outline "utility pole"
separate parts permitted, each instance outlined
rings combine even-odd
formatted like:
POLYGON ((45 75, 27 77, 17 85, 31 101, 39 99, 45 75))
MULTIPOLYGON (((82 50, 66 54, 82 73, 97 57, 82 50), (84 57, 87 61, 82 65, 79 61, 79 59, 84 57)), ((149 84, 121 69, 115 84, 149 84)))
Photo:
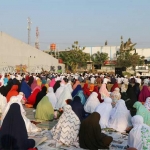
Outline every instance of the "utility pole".
POLYGON ((37 26, 36 28, 36 37, 35 48, 39 49, 39 31, 37 26))
POLYGON ((27 22, 28 20, 28 28, 27 26, 28 34, 28 43, 30 46, 30 35, 31 27, 31 23, 32 23, 30 18, 28 16, 27 22))

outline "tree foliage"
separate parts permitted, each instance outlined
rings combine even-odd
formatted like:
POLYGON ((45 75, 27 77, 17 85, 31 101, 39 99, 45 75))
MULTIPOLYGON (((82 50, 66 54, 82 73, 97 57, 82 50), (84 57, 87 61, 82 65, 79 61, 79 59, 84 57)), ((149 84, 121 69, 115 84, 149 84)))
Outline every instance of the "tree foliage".
POLYGON ((66 51, 60 52, 59 56, 63 61, 63 63, 67 66, 65 66, 67 71, 68 69, 69 71, 69 66, 72 70, 72 71, 76 72, 76 71, 79 66, 83 66, 87 63, 86 62, 90 60, 90 55, 86 53, 85 53, 82 51, 86 48, 85 47, 81 47, 78 45, 78 41, 75 41, 73 45, 72 44, 72 48, 68 48, 66 51))
POLYGON ((137 51, 136 50, 134 46, 137 44, 135 42, 134 45, 131 41, 130 37, 127 42, 123 43, 125 42, 121 41, 120 49, 118 53, 117 51, 117 66, 122 67, 130 67, 132 66, 134 70, 135 68, 135 66, 142 65, 144 64, 144 56, 137 55, 139 54, 135 52, 137 51))
POLYGON ((91 58, 91 59, 95 65, 103 65, 105 61, 109 59, 108 54, 109 53, 102 53, 104 52, 100 53, 98 50, 98 52, 92 55, 91 58))
POLYGON ((131 51, 123 51, 119 53, 118 52, 117 62, 117 66, 122 67, 131 67, 132 66, 134 70, 135 68, 135 66, 142 65, 144 64, 144 56, 141 57, 141 56, 136 53, 133 53, 132 55, 131 51))

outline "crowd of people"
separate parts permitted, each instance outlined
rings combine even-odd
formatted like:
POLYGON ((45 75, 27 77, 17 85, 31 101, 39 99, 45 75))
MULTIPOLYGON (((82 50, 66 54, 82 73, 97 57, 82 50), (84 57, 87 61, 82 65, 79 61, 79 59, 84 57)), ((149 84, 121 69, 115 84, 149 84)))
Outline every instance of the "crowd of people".
POLYGON ((102 74, 83 73, 83 74, 74 73, 66 74, 68 73, 56 74, 52 73, 30 74, 29 73, 23 74, 16 73, 14 74, 9 73, 0 75, 0 111, 2 114, 1 118, 0 143, 0 149, 15 149, 26 150, 35 146, 35 141, 32 139, 28 139, 28 132, 39 132, 41 130, 27 118, 23 105, 34 108, 35 116, 36 119, 47 120, 51 120, 58 119, 58 123, 51 129, 51 133, 54 140, 58 141, 60 145, 64 144, 68 146, 73 145, 74 142, 78 142, 81 148, 94 150, 99 149, 108 149, 113 139, 112 137, 107 135, 102 132, 102 129, 108 128, 112 128, 116 131, 123 133, 129 133, 128 140, 128 148, 134 148, 138 150, 146 150, 150 149, 150 81, 148 77, 143 80, 138 77, 131 76, 131 77, 100 73, 102 74), (112 85, 110 89, 108 85, 112 85))

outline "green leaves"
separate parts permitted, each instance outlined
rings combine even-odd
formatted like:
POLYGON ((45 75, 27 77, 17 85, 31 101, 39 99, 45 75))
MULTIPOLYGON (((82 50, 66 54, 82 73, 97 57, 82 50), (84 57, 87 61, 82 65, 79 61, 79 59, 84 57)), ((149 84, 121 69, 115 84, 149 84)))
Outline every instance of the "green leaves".
POLYGON ((60 58, 62 59, 66 66, 66 70, 69 67, 71 67, 74 72, 75 72, 78 67, 79 66, 83 66, 87 63, 86 62, 90 60, 90 55, 86 53, 85 53, 82 51, 86 48, 85 47, 81 47, 78 45, 78 41, 75 41, 73 45, 72 44, 72 48, 68 48, 68 50, 61 52, 60 53, 60 58))
POLYGON ((133 54, 129 51, 124 51, 120 52, 117 58, 117 66, 122 67, 131 67, 131 65, 134 69, 135 67, 136 66, 145 64, 144 63, 144 57, 142 57, 136 53, 133 53, 133 54))
POLYGON ((109 53, 100 53, 98 50, 98 52, 94 54, 91 56, 91 60, 92 60, 94 64, 101 65, 103 65, 104 62, 109 59, 108 54, 109 53))

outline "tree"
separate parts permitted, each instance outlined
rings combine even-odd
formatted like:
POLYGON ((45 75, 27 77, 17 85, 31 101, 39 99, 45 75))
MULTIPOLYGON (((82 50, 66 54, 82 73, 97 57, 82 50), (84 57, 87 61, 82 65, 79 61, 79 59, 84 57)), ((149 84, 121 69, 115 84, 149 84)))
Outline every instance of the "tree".
POLYGON ((67 48, 69 49, 63 52, 60 52, 60 56, 59 56, 63 61, 66 65, 67 71, 69 66, 70 67, 71 67, 74 73, 75 72, 76 72, 78 67, 80 66, 80 67, 85 65, 88 60, 90 60, 90 55, 86 53, 85 53, 82 51, 86 48, 85 47, 81 47, 78 45, 78 41, 75 41, 73 45, 72 44, 72 48, 67 48))
POLYGON ((65 69, 66 71, 71 69, 68 68, 72 66, 72 60, 70 56, 70 54, 67 50, 66 52, 60 52, 59 57, 60 58, 62 59, 64 64, 65 64, 65 69))
POLYGON ((136 53, 136 49, 133 47, 137 44, 135 43, 136 44, 132 44, 130 37, 127 42, 125 42, 127 43, 123 45, 123 40, 121 43, 120 50, 121 51, 117 52, 116 56, 117 54, 117 66, 120 67, 130 67, 132 66, 135 71, 135 66, 142 65, 144 64, 144 56, 141 57, 141 56, 136 53))
POLYGON ((108 54, 109 53, 102 53, 104 52, 100 53, 99 51, 91 56, 91 60, 93 61, 94 65, 103 65, 105 61, 109 59, 108 54))
POLYGON ((99 66, 103 65, 105 61, 109 59, 108 54, 109 53, 102 53, 104 52, 100 53, 98 50, 98 52, 94 54, 91 56, 92 64, 92 73, 94 70, 94 65, 98 65, 99 66))

